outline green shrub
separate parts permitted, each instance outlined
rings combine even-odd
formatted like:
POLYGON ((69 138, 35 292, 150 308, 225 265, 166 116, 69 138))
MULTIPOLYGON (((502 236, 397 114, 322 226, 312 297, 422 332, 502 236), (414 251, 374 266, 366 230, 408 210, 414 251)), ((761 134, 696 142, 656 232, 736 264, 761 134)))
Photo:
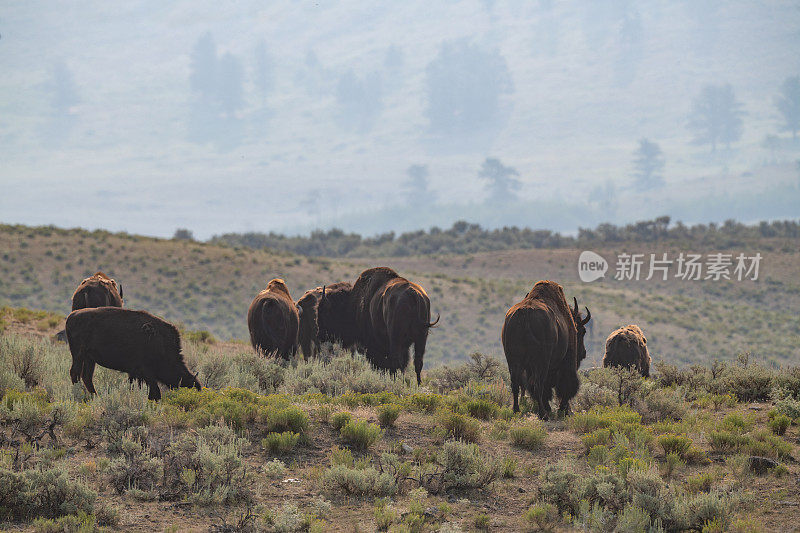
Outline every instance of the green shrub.
POLYGON ((501 466, 500 461, 482 452, 476 444, 453 440, 445 441, 435 460, 441 468, 439 472, 429 475, 423 474, 422 478, 424 488, 435 494, 450 490, 464 490, 484 487, 496 479, 501 474, 501 466))
POLYGON ((724 530, 730 522, 733 509, 732 501, 727 495, 717 492, 709 492, 683 496, 676 499, 672 517, 675 524, 680 530, 701 530, 708 522, 716 522, 722 525, 724 530))
POLYGON ((396 522, 399 516, 396 510, 395 510, 388 505, 386 499, 380 498, 376 503, 373 513, 375 519, 377 531, 383 532, 388 531, 392 524, 396 522))
POLYGON ((723 419, 720 425, 721 428, 730 431, 742 433, 745 433, 754 427, 752 420, 746 420, 740 413, 728 413, 723 419))
POLYGON ((69 515, 54 519, 38 518, 34 520, 33 525, 35 533, 94 533, 100 531, 95 516, 87 514, 79 511, 78 515, 69 515))
POLYGON ((686 454, 693 445, 693 440, 684 435, 666 434, 658 437, 658 442, 666 454, 675 453, 681 457, 681 459, 685 459, 686 454))
POLYGON ((277 459, 274 459, 265 463, 263 469, 265 474, 268 478, 273 479, 283 477, 286 471, 286 465, 281 461, 277 459))
POLYGON ((338 431, 340 430, 347 424, 352 420, 352 414, 348 412, 340 412, 332 415, 331 418, 331 426, 338 431))
POLYGON ((581 436, 581 439, 586 449, 589 450, 595 446, 609 444, 611 441, 612 433, 610 429, 606 428, 601 428, 581 436))
POLYGON ((751 440, 749 436, 729 431, 719 430, 709 432, 708 437, 709 443, 713 451, 721 453, 732 453, 741 451, 749 447, 751 440))
POLYGON ((780 414, 775 417, 768 420, 767 424, 770 430, 775 434, 780 436, 784 435, 790 424, 792 420, 787 415, 780 414))
POLYGON ((778 412, 785 415, 794 420, 800 420, 800 399, 796 399, 789 396, 781 396, 775 403, 775 407, 778 412))
POLYGON ((555 530, 560 523, 558 510, 553 504, 544 502, 535 504, 528 509, 523 515, 523 528, 527 531, 543 531, 547 532, 555 530))
POLYGON ((48 518, 56 518, 67 515, 75 515, 80 512, 91 514, 94 508, 95 493, 79 482, 72 482, 63 470, 57 468, 42 470, 28 470, 18 473, 0 467, 0 520, 27 520, 39 517, 48 518))
POLYGON ((350 421, 341 428, 340 433, 343 440, 348 444, 356 449, 365 450, 370 447, 382 437, 383 431, 379 426, 365 421, 350 421))
POLYGON ((408 406, 412 409, 418 411, 433 412, 442 404, 442 398, 440 395, 431 393, 413 393, 407 397, 408 406))
POLYGON ((285 432, 293 432, 301 435, 305 433, 309 424, 309 416, 301 409, 290 404, 289 406, 268 410, 265 422, 266 431, 282 433, 285 432))
POLYGON ((226 504, 230 505, 252 501, 250 476, 242 456, 242 449, 247 443, 246 439, 239 438, 231 428, 225 425, 213 425, 197 430, 196 434, 185 433, 169 445, 164 454, 164 482, 162 498, 169 499, 183 498, 198 505, 205 506, 216 504, 226 504))
POLYGON ((765 367, 753 364, 745 365, 728 365, 721 373, 718 378, 710 383, 711 392, 718 394, 732 394, 740 401, 744 402, 765 401, 769 399, 772 388, 773 372, 765 367))
POLYGON ((555 464, 548 464, 542 472, 542 481, 538 491, 540 495, 545 501, 555 504, 561 513, 570 513, 575 514, 578 510, 579 504, 578 485, 581 478, 576 471, 573 463, 568 460, 562 460, 555 464))
POLYGON ((506 479, 510 478, 514 478, 516 474, 517 462, 515 458, 511 457, 505 457, 502 459, 501 476, 506 479))
POLYGON ((611 455, 610 448, 605 445, 593 445, 588 452, 587 461, 590 466, 595 467, 607 465, 611 460, 611 455))
POLYGON ((340 464, 331 467, 323 472, 320 481, 322 491, 329 494, 343 493, 347 495, 368 497, 373 496, 391 496, 397 493, 398 489, 397 483, 394 477, 388 473, 379 473, 374 467, 352 468, 340 464))
POLYGON ((645 395, 643 399, 634 402, 634 407, 642 416, 644 422, 649 423, 667 420, 681 420, 686 413, 686 407, 682 396, 676 390, 655 388, 645 395))
POLYGON ((706 472, 687 477, 685 482, 686 486, 686 491, 690 494, 696 494, 700 492, 709 492, 713 486, 714 477, 710 472, 706 472))
POLYGON ((509 433, 511 442, 516 446, 522 447, 531 450, 539 448, 545 440, 547 433, 545 429, 540 423, 534 422, 515 424, 510 428, 509 433))
POLYGON ((452 438, 469 442, 477 442, 480 438, 481 432, 480 423, 475 419, 466 415, 462 415, 446 409, 442 409, 438 417, 438 425, 444 435, 452 438))
POLYGON ((653 522, 649 513, 634 504, 627 503, 618 517, 617 524, 614 530, 617 533, 637 533, 653 531, 663 531, 660 519, 653 522))
POLYGON ((121 456, 111 460, 107 470, 111 486, 120 494, 131 489, 137 489, 145 491, 151 491, 155 489, 158 482, 162 477, 163 464, 160 459, 152 457, 145 453, 140 443, 125 435, 116 447, 121 456))
POLYGON ((388 427, 393 426, 400 413, 400 406, 393 404, 386 404, 378 407, 377 412, 378 420, 381 426, 388 427))
POLYGON ((499 406, 496 404, 484 399, 474 398, 469 400, 468 400, 464 406, 465 411, 472 417, 483 420, 490 420, 497 417, 499 406))
POLYGON ((491 523, 491 518, 488 514, 480 513, 475 515, 473 519, 473 524, 476 529, 480 531, 488 531, 490 527, 491 523))
POLYGON ((300 438, 300 435, 291 431, 287 431, 279 433, 275 432, 268 433, 266 437, 261 442, 262 448, 269 454, 274 455, 281 454, 286 454, 292 451, 297 444, 300 438))

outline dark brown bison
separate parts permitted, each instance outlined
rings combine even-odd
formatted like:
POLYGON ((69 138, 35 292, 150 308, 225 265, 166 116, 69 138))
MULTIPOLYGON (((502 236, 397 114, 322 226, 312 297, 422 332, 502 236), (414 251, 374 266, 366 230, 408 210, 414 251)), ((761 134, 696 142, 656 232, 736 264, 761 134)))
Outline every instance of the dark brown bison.
POLYGON ((333 284, 309 290, 297 301, 297 307, 302 310, 299 325, 299 344, 305 357, 314 356, 318 353, 322 342, 333 342, 341 344, 344 348, 354 349, 356 342, 355 326, 350 298, 351 284, 346 281, 333 284))
POLYGON ((201 389, 200 383, 188 369, 183 360, 179 333, 173 325, 144 311, 129 310, 116 307, 98 307, 73 311, 66 319, 66 334, 73 362, 69 373, 74 384, 81 378, 89 393, 96 394, 92 379, 96 364, 127 373, 131 381, 135 380, 146 383, 149 387, 149 399, 158 400, 161 396, 158 383, 162 383, 171 388, 180 386, 201 389))
POLYGON ((354 283, 351 296, 355 309, 358 344, 374 367, 394 373, 405 370, 409 362, 409 351, 412 344, 414 348, 414 365, 418 384, 421 384, 421 373, 424 355, 429 329, 439 322, 438 316, 435 322, 430 322, 430 301, 426 292, 421 286, 399 276, 391 268, 379 267, 364 271, 354 283))
POLYGON ((284 281, 276 278, 270 281, 265 289, 258 294, 250 305, 247 318, 251 341, 255 350, 266 355, 275 355, 288 360, 296 354, 298 345, 298 332, 300 312, 291 297, 284 281))
POLYGON ((562 287, 558 283, 550 281, 538 281, 522 301, 513 306, 507 313, 502 331, 502 341, 511 377, 514 413, 519 411, 518 397, 521 386, 537 402, 539 418, 546 419, 551 415, 550 403, 553 387, 560 400, 559 412, 565 414, 569 412, 569 402, 577 392, 579 385, 577 368, 586 355, 584 344, 585 326, 591 318, 588 307, 586 317, 582 317, 575 298, 575 308, 569 309, 562 287))
POLYGON ((122 286, 117 284, 115 280, 110 278, 102 272, 98 272, 93 275, 83 280, 76 289, 72 297, 72 311, 80 309, 92 307, 102 307, 106 306, 123 307, 123 291, 122 286))
POLYGON ((651 359, 649 353, 645 336, 639 326, 633 324, 618 329, 612 332, 607 339, 603 363, 603 367, 614 367, 635 368, 644 377, 649 377, 649 371, 651 359))
MULTIPOLYGON (((122 285, 110 278, 102 272, 98 271, 90 277, 83 279, 73 294, 72 299, 72 311, 85 308, 109 306, 118 307, 123 307, 123 292, 122 285)), ((66 331, 62 330, 55 334, 55 340, 59 342, 66 342, 66 331)))

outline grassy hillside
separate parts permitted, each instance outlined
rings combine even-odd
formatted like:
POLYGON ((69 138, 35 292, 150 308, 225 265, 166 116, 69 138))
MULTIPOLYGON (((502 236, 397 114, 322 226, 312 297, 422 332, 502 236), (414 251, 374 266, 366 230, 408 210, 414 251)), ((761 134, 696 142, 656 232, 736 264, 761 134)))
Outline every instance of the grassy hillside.
MULTIPOLYGON (((741 249, 749 255, 761 250, 763 257, 759 281, 659 281, 619 282, 609 278, 588 285, 578 281, 576 268, 579 249, 503 251, 453 256, 439 255, 399 258, 342 259, 330 260, 241 248, 220 247, 202 243, 155 239, 123 234, 0 225, 0 305, 68 313, 71 293, 82 278, 100 269, 123 283, 127 307, 147 310, 195 330, 207 329, 220 339, 247 339, 245 312, 254 295, 273 277, 284 277, 295 299, 309 288, 336 281, 354 279, 363 268, 384 264, 422 285, 430 292, 433 313, 442 313, 441 326, 431 331, 426 361, 427 365, 464 360, 472 350, 503 357, 499 339, 505 311, 541 279, 554 279, 564 284, 568 297, 577 296, 580 304, 590 306, 594 319, 593 336, 588 340, 589 361, 597 362, 602 356, 602 343, 610 330, 631 322, 641 324, 649 339, 653 357, 680 364, 733 358, 746 349, 769 362, 795 361, 800 348, 800 329, 795 310, 800 309, 799 251, 782 240, 763 239, 759 247, 741 249)), ((641 253, 690 251, 705 254, 712 250, 686 240, 679 245, 618 244, 594 249, 609 259, 621 251, 641 253)))

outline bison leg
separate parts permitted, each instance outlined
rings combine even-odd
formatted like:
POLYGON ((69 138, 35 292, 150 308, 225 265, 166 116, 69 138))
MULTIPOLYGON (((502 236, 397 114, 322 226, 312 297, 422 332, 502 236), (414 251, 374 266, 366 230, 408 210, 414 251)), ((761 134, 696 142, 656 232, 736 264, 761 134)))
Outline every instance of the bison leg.
POLYGON ((414 365, 417 378, 417 384, 421 386, 421 373, 423 366, 423 361, 425 349, 425 341, 417 341, 414 345, 414 365))
POLYGON ((148 399, 157 401, 161 399, 161 393, 160 388, 158 382, 155 377, 151 376, 147 376, 143 379, 147 384, 149 388, 148 399))
POLYGON ((70 370, 70 374, 71 382, 74 384, 78 383, 79 380, 82 373, 83 365, 83 361, 77 358, 73 357, 73 362, 70 370))
POLYGON ((572 398, 577 394, 579 387, 579 380, 576 371, 572 368, 566 368, 559 376, 556 387, 556 392, 560 400, 559 409, 559 416, 567 416, 571 414, 569 403, 572 398))
POLYGON ((519 379, 516 372, 512 370, 511 375, 511 382, 513 401, 513 412, 518 414, 519 410, 519 401, 518 399, 520 387, 519 379))
POLYGON ((84 384, 88 392, 93 395, 97 393, 93 384, 93 374, 95 367, 95 362, 87 359, 84 362, 82 369, 81 376, 84 384))

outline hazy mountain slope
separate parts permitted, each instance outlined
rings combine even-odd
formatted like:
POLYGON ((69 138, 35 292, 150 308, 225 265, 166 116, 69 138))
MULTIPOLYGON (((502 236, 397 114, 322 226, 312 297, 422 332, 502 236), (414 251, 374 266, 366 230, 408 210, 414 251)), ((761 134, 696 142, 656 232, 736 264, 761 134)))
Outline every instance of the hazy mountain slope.
MULTIPOLYGON (((13 193, 0 198, 0 216, 4 221, 104 227, 166 236, 177 226, 189 226, 200 236, 234 230, 301 229, 336 222, 367 233, 393 226, 394 211, 384 218, 377 208, 402 202, 396 190, 410 164, 428 164, 432 188, 447 216, 482 200, 482 183, 475 178, 480 162, 489 154, 520 170, 523 199, 548 203, 553 213, 566 206, 583 209, 599 183, 613 182, 623 205, 654 201, 689 220, 706 220, 707 213, 687 199, 697 177, 719 186, 744 169, 756 173, 728 203, 741 213, 758 205, 747 193, 778 189, 797 177, 759 172, 766 160, 793 163, 798 147, 786 144, 775 154, 761 147, 762 138, 780 127, 773 100, 784 78, 799 73, 800 12, 792 2, 727 2, 722 8, 706 2, 590 2, 411 2, 380 4, 351 0, 328 4, 239 2, 232 4, 181 1, 172 3, 142 2, 122 6, 97 3, 45 8, 33 1, 6 4, 0 24, 0 65, 7 74, 0 82, 0 154, 4 162, 0 183, 13 193), (686 125, 691 103, 705 83, 731 83, 746 112, 743 139, 732 152, 709 157, 707 147, 693 147, 686 125), (429 69, 446 45, 454 49, 443 75, 471 105, 464 109, 488 118, 461 123, 438 107, 432 111, 458 125, 442 135, 430 123, 429 69), (192 87, 193 49, 209 31, 213 42, 229 117, 204 123, 209 106, 192 87), (659 142, 665 154, 667 188, 657 194, 631 195, 627 190, 635 141, 646 136, 659 142), (508 82, 494 98, 479 91, 499 73, 507 73, 508 82), (262 40, 266 51, 264 89, 260 89, 257 49, 262 40)), ((642 215, 621 209, 603 215, 612 220, 629 220, 642 215)), ((483 221, 503 224, 492 210, 476 207, 483 221)), ((513 212, 519 224, 532 223, 521 208, 513 212)), ((405 221, 406 227, 433 222, 422 218, 405 221)), ((572 230, 576 221, 567 217, 556 222, 572 230)))
MULTIPOLYGON (((717 281, 617 282, 610 279, 583 285, 576 277, 578 250, 529 250, 470 255, 358 260, 317 260, 297 256, 100 232, 0 226, 0 304, 68 313, 71 293, 81 279, 100 268, 123 284, 127 307, 148 310, 192 329, 207 329, 219 337, 247 339, 246 310, 254 295, 273 277, 284 277, 295 300, 307 289, 329 282, 354 279, 366 266, 390 265, 402 275, 420 283, 429 291, 433 312, 442 314, 440 326, 431 331, 426 360, 432 364, 465 359, 471 351, 482 351, 501 357, 500 332, 506 310, 524 296, 537 279, 554 279, 564 284, 568 297, 575 296, 592 311, 594 327, 589 349, 590 360, 597 362, 602 356, 602 345, 608 332, 625 323, 640 323, 647 334, 654 357, 682 363, 734 357, 738 352, 748 349, 767 361, 786 362, 795 359, 800 348, 797 317, 791 310, 800 308, 800 286, 797 279, 798 251, 775 246, 775 251, 764 251, 759 282, 717 281)), ((622 249, 630 253, 677 252, 638 245, 622 246, 618 249, 596 250, 609 259, 622 249)), ((688 245, 688 249, 699 254, 711 251, 688 245)))

